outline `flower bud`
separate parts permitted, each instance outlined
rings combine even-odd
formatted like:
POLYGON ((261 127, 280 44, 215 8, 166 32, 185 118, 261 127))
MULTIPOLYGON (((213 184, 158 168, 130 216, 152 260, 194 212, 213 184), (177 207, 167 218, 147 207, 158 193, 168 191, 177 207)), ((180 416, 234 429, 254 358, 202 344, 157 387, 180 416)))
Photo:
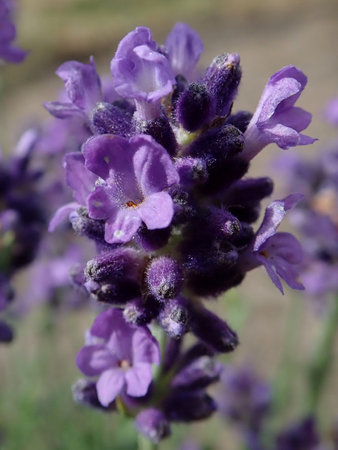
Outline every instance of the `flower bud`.
POLYGON ((97 220, 89 218, 87 208, 81 207, 75 211, 70 214, 69 219, 75 232, 81 236, 85 236, 95 241, 104 243, 104 220, 97 220))
POLYGON ((219 379, 222 369, 222 365, 216 362, 216 360, 210 356, 204 355, 194 360, 189 364, 182 369, 174 378, 172 384, 175 387, 179 387, 183 389, 199 389, 204 388, 211 384, 219 379))
POLYGON ((157 409, 153 408, 149 408, 140 412, 136 417, 135 423, 138 431, 142 434, 149 438, 152 442, 157 443, 165 437, 169 436, 170 432, 170 428, 169 423, 163 412, 157 409))
POLYGON ((175 338, 181 338, 183 334, 187 332, 189 323, 189 314, 187 306, 187 301, 183 298, 175 298, 173 299, 168 299, 165 303, 163 309, 160 311, 158 319, 159 323, 162 327, 167 332, 170 337, 175 338))
POLYGON ((240 111, 238 112, 230 115, 227 120, 227 124, 231 124, 237 128, 243 133, 245 132, 247 128, 252 117, 252 113, 248 111, 240 111))
POLYGON ((209 121, 213 110, 213 102, 208 90, 204 84, 196 83, 191 83, 185 91, 180 96, 177 102, 176 109, 176 116, 179 123, 187 130, 191 132, 197 131, 199 129, 209 121))
POLYGON ((190 188, 197 184, 203 184, 207 180, 208 174, 205 160, 198 158, 187 157, 177 159, 175 165, 179 175, 180 179, 180 185, 185 187, 190 188))
POLYGON ((235 53, 230 54, 223 54, 215 58, 207 69, 202 81, 206 84, 206 85, 215 102, 215 112, 217 116, 224 116, 229 114, 234 99, 237 93, 241 77, 240 56, 235 53))
POLYGON ((146 281, 150 292, 157 300, 162 301, 166 299, 173 298, 180 292, 183 284, 183 275, 178 262, 170 257, 163 256, 152 259, 148 267, 146 273, 146 281))
POLYGON ((165 403, 165 413, 170 421, 183 422, 188 422, 198 420, 202 420, 208 418, 217 408, 215 401, 206 393, 200 390, 189 391, 178 389, 171 392, 165 403))
POLYGON ((171 156, 174 156, 176 153, 177 144, 175 136, 171 126, 168 119, 166 115, 162 114, 160 116, 154 119, 148 120, 138 120, 136 124, 136 132, 140 134, 145 134, 149 135, 155 139, 160 145, 166 149, 171 156))
POLYGON ((126 322, 138 326, 143 326, 148 324, 158 315, 160 307, 159 302, 151 296, 148 296, 145 300, 140 297, 129 301, 124 305, 123 315, 126 322))
POLYGON ((200 339, 207 344, 214 350, 218 352, 225 353, 233 351, 239 343, 237 335, 228 325, 226 322, 221 319, 215 314, 203 307, 200 307, 191 309, 191 328, 194 334, 200 339))

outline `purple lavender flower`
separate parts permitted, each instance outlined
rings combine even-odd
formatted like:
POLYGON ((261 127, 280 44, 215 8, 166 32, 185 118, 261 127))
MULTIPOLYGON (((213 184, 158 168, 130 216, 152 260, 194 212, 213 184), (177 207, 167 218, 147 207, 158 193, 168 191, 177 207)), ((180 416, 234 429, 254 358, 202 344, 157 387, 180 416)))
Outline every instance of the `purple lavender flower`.
POLYGON ((311 114, 300 108, 294 106, 305 86, 307 82, 307 78, 300 70, 293 66, 286 66, 272 76, 268 82, 264 90, 255 113, 252 118, 244 134, 245 140, 245 144, 242 156, 247 160, 251 160, 263 148, 268 144, 273 142, 277 144, 280 148, 285 149, 299 145, 307 145, 312 143, 316 140, 300 133, 303 130, 308 127, 311 121, 311 114))
POLYGON ((253 253, 243 255, 241 263, 249 270, 262 264, 273 282, 282 293, 284 293, 280 278, 284 280, 292 289, 304 289, 304 287, 298 280, 300 272, 300 265, 303 258, 303 254, 301 246, 295 237, 291 234, 282 232, 276 233, 277 228, 283 219, 287 211, 291 209, 299 202, 302 197, 300 194, 293 194, 282 200, 278 200, 271 203, 266 209, 264 218, 261 225, 257 231, 253 245, 253 253))
POLYGON ((141 397, 146 394, 152 381, 152 364, 160 364, 160 353, 158 344, 146 327, 139 327, 135 328, 127 324, 123 317, 122 310, 110 309, 100 314, 95 320, 90 330, 90 337, 98 343, 84 346, 77 355, 76 362, 79 369, 87 376, 99 376, 96 384, 98 399, 103 406, 108 406, 119 395, 125 391, 130 397, 141 397))
POLYGON ((91 139, 85 143, 83 150, 86 167, 105 181, 89 195, 88 201, 89 215, 94 219, 102 219, 106 221, 105 232, 105 240, 109 243, 124 243, 130 241, 137 231, 143 221, 149 230, 166 228, 170 225, 174 212, 172 199, 165 189, 179 181, 177 172, 167 152, 149 136, 138 135, 128 140, 114 135, 102 135, 91 139))
POLYGON ((144 120, 154 119, 159 116, 161 99, 170 93, 173 87, 174 81, 173 73, 168 60, 163 54, 158 51, 157 44, 152 39, 151 31, 145 27, 137 27, 135 30, 127 34, 120 42, 115 55, 111 62, 111 70, 113 77, 113 84, 115 89, 122 97, 127 98, 134 99, 139 117, 144 120))
POLYGON ((165 42, 165 47, 174 75, 181 75, 188 79, 190 79, 193 74, 195 67, 199 60, 201 54, 204 50, 204 46, 197 32, 191 28, 186 24, 177 22, 169 34, 165 42))
POLYGON ((16 38, 16 29, 12 19, 13 8, 14 9, 12 0, 0 0, 0 59, 10 63, 20 63, 25 59, 27 52, 13 45, 13 42, 16 38))
POLYGON ((85 64, 75 61, 69 61, 64 63, 57 69, 56 73, 64 82, 68 101, 64 102, 56 101, 44 103, 45 108, 54 116, 62 119, 74 116, 81 116, 87 122, 93 108, 102 98, 101 84, 100 79, 97 73, 93 58, 91 58, 89 64, 85 64))

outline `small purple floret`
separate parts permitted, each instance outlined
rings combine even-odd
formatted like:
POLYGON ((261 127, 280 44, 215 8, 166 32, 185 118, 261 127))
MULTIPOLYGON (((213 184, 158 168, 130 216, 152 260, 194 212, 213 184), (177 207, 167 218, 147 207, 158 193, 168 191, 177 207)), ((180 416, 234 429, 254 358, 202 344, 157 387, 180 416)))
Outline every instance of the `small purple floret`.
POLYGON ((146 394, 152 381, 152 364, 160 364, 160 352, 158 343, 146 327, 140 327, 134 328, 124 321, 122 310, 111 309, 102 313, 96 318, 90 331, 90 336, 98 342, 103 342, 84 346, 77 355, 76 362, 79 369, 87 376, 99 376, 96 384, 98 399, 103 406, 108 406, 120 393, 125 392, 132 397, 141 397, 146 394))

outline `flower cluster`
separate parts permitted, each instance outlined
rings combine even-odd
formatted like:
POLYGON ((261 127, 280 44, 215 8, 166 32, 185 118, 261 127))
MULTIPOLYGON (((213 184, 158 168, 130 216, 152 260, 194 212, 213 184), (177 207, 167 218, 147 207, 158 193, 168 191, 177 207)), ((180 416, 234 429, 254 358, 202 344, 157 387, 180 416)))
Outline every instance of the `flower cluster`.
POLYGON ((252 158, 269 143, 275 143, 282 149, 315 141, 300 133, 310 123, 311 115, 294 105, 306 84, 306 76, 294 66, 284 67, 269 80, 254 115, 246 111, 231 113, 241 78, 240 58, 237 53, 217 56, 200 77, 196 77, 196 65, 204 47, 197 33, 184 24, 176 24, 162 47, 154 41, 149 28, 139 27, 122 39, 111 62, 112 81, 110 87, 103 89, 92 58, 89 64, 72 61, 62 64, 56 72, 65 83, 66 95, 62 101, 46 102, 45 106, 51 114, 65 122, 76 120, 90 133, 81 150, 67 153, 64 159, 66 181, 73 193, 74 200, 58 209, 49 225, 52 231, 68 217, 77 234, 96 242, 97 255, 86 264, 83 283, 90 295, 107 308, 96 318, 87 336, 86 344, 77 356, 77 366, 89 378, 78 382, 74 387, 75 400, 106 410, 122 409, 135 418, 137 429, 155 442, 167 435, 171 421, 190 421, 208 417, 217 406, 205 389, 220 377, 220 368, 214 358, 217 353, 233 351, 238 343, 237 335, 226 322, 204 306, 201 299, 216 297, 242 282, 247 272, 259 266, 264 266, 275 285, 282 291, 281 279, 294 289, 303 289, 297 278, 302 252, 297 240, 290 234, 276 232, 285 214, 300 200, 300 195, 291 195, 268 205, 261 225, 255 233, 253 225, 259 217, 261 201, 272 194, 273 184, 269 177, 251 178, 245 177, 252 158), (183 346, 183 337, 191 331, 197 341, 188 349, 183 346), (167 336, 161 349, 149 328, 167 336))
POLYGON ((12 0, 0 0, 0 59, 10 63, 19 63, 23 61, 26 55, 25 51, 13 45, 13 42, 16 38, 16 28, 13 22, 12 16, 13 14, 14 5, 12 0))

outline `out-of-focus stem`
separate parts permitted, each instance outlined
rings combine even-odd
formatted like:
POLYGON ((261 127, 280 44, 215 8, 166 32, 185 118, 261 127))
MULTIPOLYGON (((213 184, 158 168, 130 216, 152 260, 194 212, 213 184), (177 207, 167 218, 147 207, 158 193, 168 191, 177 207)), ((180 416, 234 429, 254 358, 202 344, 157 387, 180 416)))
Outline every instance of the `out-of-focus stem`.
POLYGON ((159 448, 158 445, 149 440, 148 438, 140 434, 138 436, 138 450, 156 450, 159 448))
POLYGON ((307 407, 308 413, 316 413, 319 405, 320 399, 334 359, 335 339, 338 332, 338 296, 336 296, 331 305, 330 309, 327 313, 326 319, 323 323, 322 331, 317 345, 308 366, 308 392, 307 407))
POLYGON ((275 397, 274 406, 275 412, 279 419, 283 416, 285 410, 290 404, 291 397, 292 395, 293 383, 296 373, 296 366, 295 361, 297 357, 297 346, 296 346, 301 328, 301 322, 303 310, 303 301, 299 298, 293 298, 288 312, 285 334, 284 347, 282 356, 278 371, 278 375, 275 384, 275 397))

